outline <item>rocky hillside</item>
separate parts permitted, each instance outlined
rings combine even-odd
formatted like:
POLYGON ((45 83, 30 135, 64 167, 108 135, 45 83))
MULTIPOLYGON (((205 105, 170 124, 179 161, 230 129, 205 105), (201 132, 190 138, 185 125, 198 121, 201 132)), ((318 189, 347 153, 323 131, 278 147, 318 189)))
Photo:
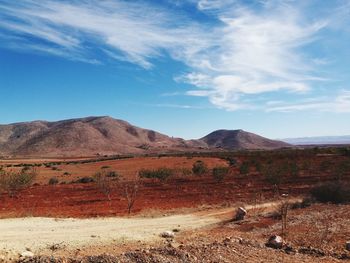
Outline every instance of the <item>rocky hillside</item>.
POLYGON ((271 140, 255 134, 241 130, 217 130, 200 139, 200 141, 204 142, 211 148, 220 148, 228 150, 235 149, 273 149, 285 147, 291 146, 284 142, 273 140, 271 140))
POLYGON ((0 156, 24 156, 51 157, 74 156, 110 155, 119 154, 136 154, 208 150, 220 148, 228 150, 243 149, 270 149, 283 147, 289 144, 267 139, 257 135, 240 130, 232 131, 220 130, 212 133, 199 140, 186 140, 179 138, 173 138, 163 134, 150 130, 140 128, 132 125, 126 121, 114 119, 110 117, 88 117, 86 118, 73 119, 54 122, 41 121, 27 122, 4 125, 0 125, 0 156))
POLYGON ((112 154, 140 154, 148 152, 173 151, 186 149, 197 148, 205 145, 204 143, 192 141, 188 142, 182 139, 174 138, 161 134, 157 132, 136 127, 122 120, 117 120, 110 117, 89 117, 85 118, 66 120, 55 122, 38 121, 25 123, 20 123, 5 125, 0 125, 0 155, 7 156, 70 156, 84 156, 112 154))

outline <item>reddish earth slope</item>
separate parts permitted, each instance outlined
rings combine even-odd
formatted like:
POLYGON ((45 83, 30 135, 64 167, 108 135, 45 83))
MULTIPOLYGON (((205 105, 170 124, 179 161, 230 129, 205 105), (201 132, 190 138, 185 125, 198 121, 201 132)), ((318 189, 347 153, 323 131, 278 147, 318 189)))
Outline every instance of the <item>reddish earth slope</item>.
POLYGON ((210 150, 220 148, 225 150, 248 149, 273 149, 288 146, 288 144, 282 142, 270 140, 260 136, 240 130, 219 130, 212 133, 199 140, 186 140, 179 138, 175 138, 150 130, 140 128, 132 125, 126 121, 114 119, 110 117, 88 117, 86 118, 73 119, 54 122, 40 121, 28 122, 5 125, 0 125, 0 156, 6 156, 21 157, 25 156, 36 157, 70 157, 102 155, 131 154, 161 153, 210 150))

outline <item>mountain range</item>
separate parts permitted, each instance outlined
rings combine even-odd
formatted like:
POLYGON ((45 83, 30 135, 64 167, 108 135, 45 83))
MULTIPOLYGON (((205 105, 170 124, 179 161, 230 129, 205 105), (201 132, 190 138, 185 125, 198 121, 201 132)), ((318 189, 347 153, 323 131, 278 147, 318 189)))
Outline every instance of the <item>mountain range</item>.
POLYGON ((186 140, 179 138, 174 138, 154 131, 136 127, 125 121, 112 118, 107 116, 101 117, 90 117, 58 121, 54 122, 42 121, 24 122, 4 125, 0 125, 0 156, 11 157, 68 157, 125 154, 166 153, 173 152, 221 150, 256 149, 273 149, 291 146, 287 143, 268 139, 255 134, 240 130, 217 130, 200 139, 190 140, 186 140))
POLYGON ((350 135, 346 135, 342 136, 326 136, 310 137, 292 138, 282 139, 282 141, 295 145, 341 145, 350 144, 350 135))

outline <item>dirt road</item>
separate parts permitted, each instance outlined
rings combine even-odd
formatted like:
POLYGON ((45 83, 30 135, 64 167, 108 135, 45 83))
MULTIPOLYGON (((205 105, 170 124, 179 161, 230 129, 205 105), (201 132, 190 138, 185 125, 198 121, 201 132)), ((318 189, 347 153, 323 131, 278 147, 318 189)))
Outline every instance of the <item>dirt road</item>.
MULTIPOLYGON (((73 249, 79 247, 94 245, 94 246, 117 243, 128 241, 151 241, 159 239, 160 233, 177 228, 182 231, 186 230, 199 228, 220 222, 225 218, 232 217, 234 208, 228 208, 224 209, 217 209, 213 211, 201 212, 184 215, 176 215, 154 218, 109 218, 87 219, 61 219, 34 217, 30 218, 24 218, 4 219, 0 220, 0 250, 19 252, 23 252, 26 248, 30 248, 33 252, 38 252, 55 244, 61 244, 68 248, 73 249)), ((272 202, 253 206, 247 206, 247 210, 260 207, 265 208, 277 204, 272 202)))
POLYGON ((160 233, 177 228, 183 230, 197 228, 212 224, 220 221, 214 217, 205 217, 193 215, 176 215, 158 218, 112 218, 90 219, 63 219, 41 218, 30 218, 8 219, 0 220, 0 250, 23 252, 27 247, 34 251, 38 251, 46 248, 54 244, 63 244, 70 248, 108 243, 116 243, 126 241, 135 241, 139 240, 146 241, 158 238, 160 233))

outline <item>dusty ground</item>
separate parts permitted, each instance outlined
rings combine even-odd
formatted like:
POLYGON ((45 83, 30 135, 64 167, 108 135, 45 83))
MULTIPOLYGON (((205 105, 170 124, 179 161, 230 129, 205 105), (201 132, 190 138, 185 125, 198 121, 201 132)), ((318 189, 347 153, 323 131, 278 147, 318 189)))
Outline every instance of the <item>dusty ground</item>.
MULTIPOLYGON (((177 229, 181 231, 209 226, 223 221, 232 219, 235 209, 233 208, 223 208, 221 209, 213 209, 192 213, 158 217, 154 217, 106 218, 84 219, 66 219, 34 217, 9 219, 2 219, 0 226, 0 244, 2 244, 4 250, 14 250, 19 252, 29 248, 34 251, 40 251, 48 247, 53 244, 64 244, 68 247, 73 249, 84 246, 107 244, 112 242, 125 241, 147 241, 159 239, 159 234, 165 231, 170 230, 177 229)), ((249 211, 256 209, 261 209, 261 211, 269 211, 281 202, 276 201, 253 205, 248 205, 244 207, 249 211)), ((301 202, 301 199, 292 199, 291 202, 301 202)))
POLYGON ((148 241, 160 239, 159 234, 165 231, 176 229, 186 230, 194 228, 198 228, 219 222, 213 217, 206 217, 193 214, 188 215, 178 215, 155 218, 117 218, 83 219, 64 219, 42 218, 38 217, 34 218, 6 219, 1 220, 0 225, 0 229, 1 235, 0 239, 1 249, 8 251, 12 251, 21 252, 28 248, 37 253, 55 244, 60 244, 70 249, 74 249, 93 245, 96 246, 105 245, 111 243, 117 243, 129 241, 148 241))
MULTIPOLYGON (((267 217, 278 206, 274 203, 251 206, 245 220, 239 223, 229 222, 234 209, 218 209, 193 213, 189 215, 180 215, 157 218, 138 218, 120 219, 114 218, 89 220, 73 219, 60 220, 38 218, 18 219, 7 219, 1 230, 2 236, 1 243, 6 242, 7 251, 29 248, 39 256, 35 259, 22 262, 307 262, 350 262, 350 254, 344 250, 345 239, 350 233, 348 226, 350 215, 350 205, 344 205, 340 206, 315 204, 308 208, 289 210, 288 232, 286 241, 291 250, 276 250, 265 247, 266 240, 272 234, 280 234, 280 220, 267 217), (159 238, 159 232, 175 228, 179 230, 172 241, 159 238), (320 228, 327 226, 329 221, 324 219, 332 220, 334 226, 329 228, 326 241, 320 228), (305 234, 305 224, 309 229, 309 234, 305 234), (299 243, 302 236, 304 243, 299 243)), ((4 255, 15 257, 14 253, 9 253, 4 255)))

